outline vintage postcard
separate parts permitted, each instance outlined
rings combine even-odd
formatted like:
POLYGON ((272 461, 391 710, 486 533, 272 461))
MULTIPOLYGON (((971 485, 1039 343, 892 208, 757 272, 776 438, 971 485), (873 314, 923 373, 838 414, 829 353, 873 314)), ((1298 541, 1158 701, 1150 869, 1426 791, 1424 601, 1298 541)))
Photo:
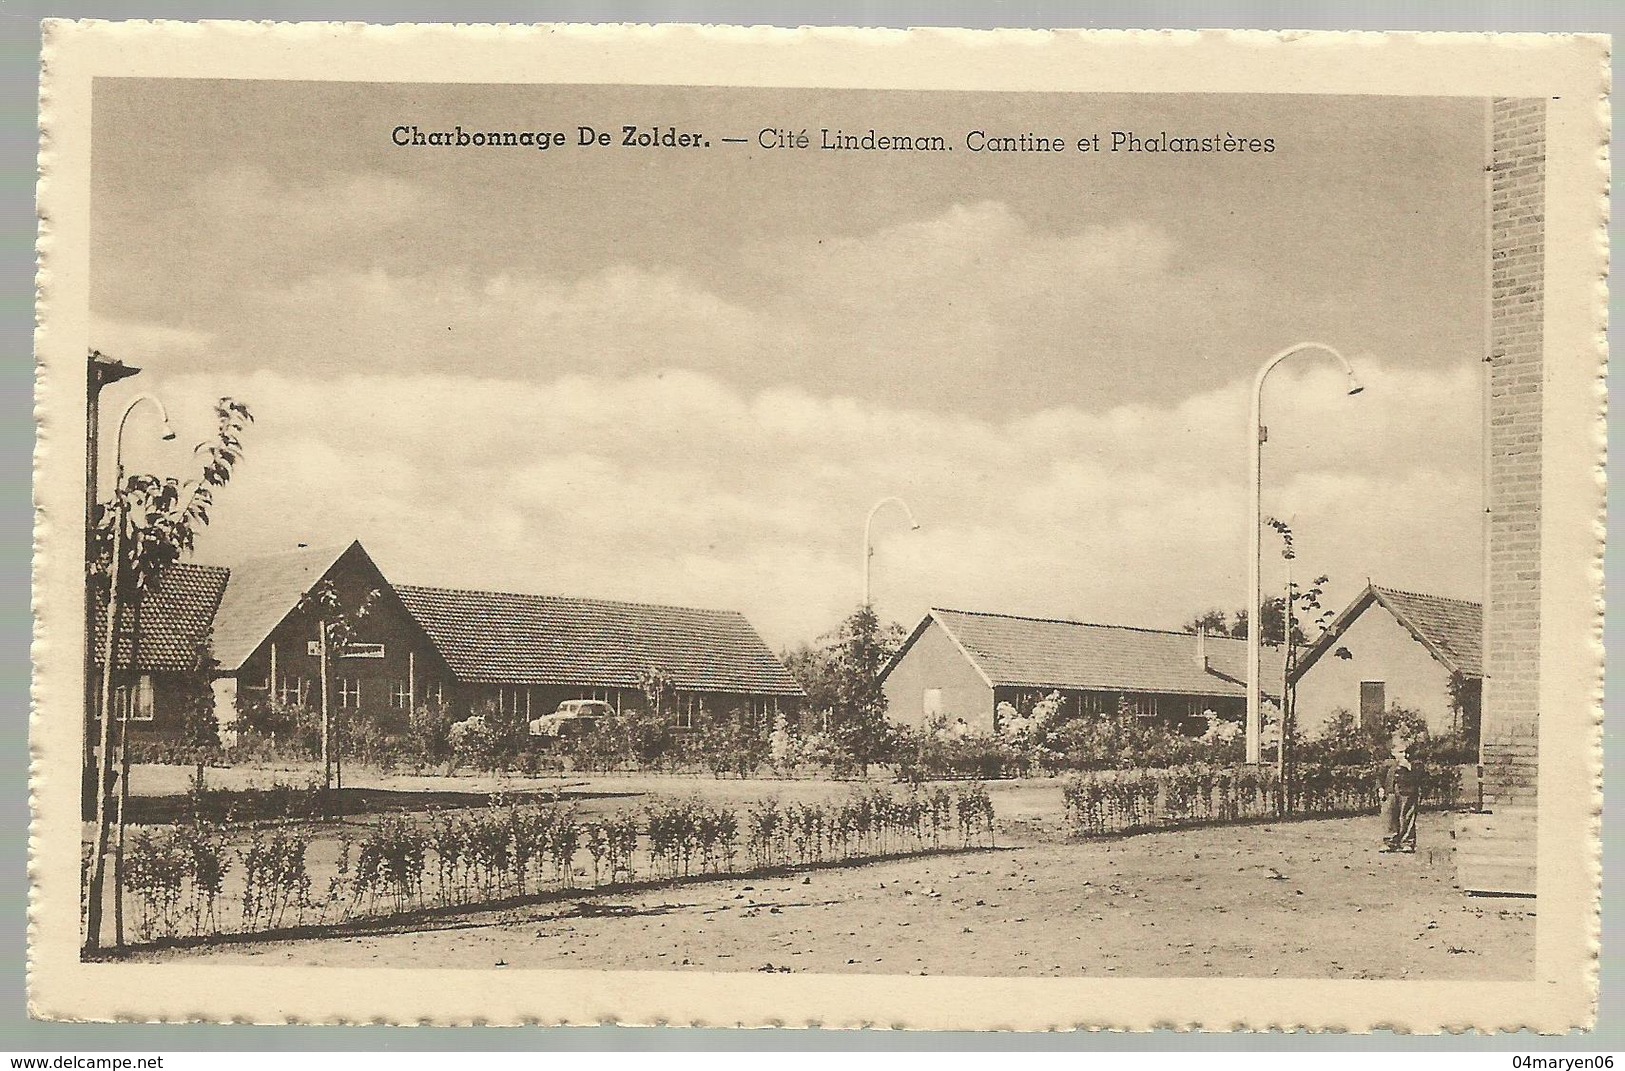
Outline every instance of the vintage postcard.
POLYGON ((44 1019, 149 1021, 782 1025, 839 1027, 1570 1031, 1594 1023, 1598 934, 1608 39, 1570 36, 801 31, 708 28, 61 23, 43 27, 30 1006, 44 1019))

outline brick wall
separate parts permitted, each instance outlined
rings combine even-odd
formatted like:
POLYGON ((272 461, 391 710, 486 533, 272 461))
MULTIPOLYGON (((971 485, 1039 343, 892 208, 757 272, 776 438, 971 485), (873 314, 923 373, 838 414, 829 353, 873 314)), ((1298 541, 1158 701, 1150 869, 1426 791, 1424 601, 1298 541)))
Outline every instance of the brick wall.
POLYGON ((1490 236, 1491 278, 1489 443, 1489 557, 1486 598, 1486 680, 1483 703, 1482 759, 1485 769, 1485 805, 1531 805, 1535 802, 1539 690, 1541 427, 1542 412, 1545 155, 1545 102, 1540 99, 1496 99, 1491 104, 1491 156, 1490 236))

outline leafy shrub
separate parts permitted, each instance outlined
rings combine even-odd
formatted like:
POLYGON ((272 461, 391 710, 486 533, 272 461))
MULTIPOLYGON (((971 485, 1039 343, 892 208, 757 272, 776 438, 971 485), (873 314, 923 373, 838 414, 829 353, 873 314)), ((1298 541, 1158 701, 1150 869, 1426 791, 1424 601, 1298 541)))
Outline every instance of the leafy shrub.
POLYGON ((247 844, 239 847, 237 853, 244 872, 244 890, 242 896, 242 912, 244 927, 249 930, 278 928, 284 923, 290 910, 300 911, 307 906, 312 883, 306 864, 306 853, 309 841, 302 831, 291 827, 268 828, 254 825, 247 844))
POLYGON ((695 748, 707 768, 717 777, 732 773, 741 778, 749 777, 770 759, 770 742, 767 736, 751 726, 747 712, 737 710, 707 719, 695 741, 695 748))
POLYGON ((211 789, 195 782, 188 791, 182 815, 183 821, 209 825, 266 820, 309 820, 331 816, 336 799, 312 779, 298 785, 278 778, 267 787, 242 789, 211 789))
POLYGON ((307 856, 311 830, 304 822, 276 818, 223 827, 203 820, 137 834, 128 854, 126 889, 136 897, 139 935, 144 940, 183 934, 214 934, 227 928, 219 914, 231 869, 242 875, 234 887, 241 910, 235 929, 255 933, 313 919, 332 924, 360 916, 396 914, 426 906, 476 904, 577 884, 576 859, 583 849, 591 860, 592 886, 635 880, 640 872, 662 879, 733 872, 742 853, 753 871, 931 850, 947 842, 956 828, 963 848, 993 843, 993 803, 981 784, 894 793, 877 786, 863 787, 841 800, 784 804, 769 797, 740 810, 693 797, 653 800, 639 808, 583 821, 573 806, 511 804, 496 796, 485 809, 427 816, 385 815, 369 826, 341 828, 335 867, 318 893, 307 856), (228 831, 237 840, 233 854, 225 848, 228 831))
MULTIPOLYGON (((421 897, 423 875, 425 870, 428 835, 418 824, 402 816, 384 816, 360 839, 355 870, 354 894, 356 898, 366 897, 370 908, 380 895, 389 896, 396 911, 404 910, 408 903, 421 897)), ((301 841, 299 860, 302 869, 303 853, 301 841)))
POLYGON ((465 767, 484 772, 491 772, 497 767, 499 738, 496 730, 483 714, 476 714, 451 726, 448 735, 452 756, 453 767, 465 767))
MULTIPOLYGON (((1217 767, 1192 765, 1151 769, 1085 772, 1069 778, 1062 787, 1066 818, 1074 833, 1081 836, 1275 817, 1281 813, 1281 781, 1274 766, 1217 767)), ((1368 814, 1376 809, 1382 768, 1378 765, 1302 764, 1293 768, 1285 809, 1295 815, 1368 814)), ((1423 800, 1442 806, 1456 805, 1460 789, 1459 771, 1454 765, 1436 769, 1424 768, 1423 800)))
POLYGON ((200 763, 210 766, 222 766, 232 761, 231 755, 217 746, 213 747, 190 745, 174 740, 146 740, 132 739, 129 746, 131 764, 142 764, 196 766, 200 763))
POLYGON ((418 706, 410 715, 407 732, 407 759, 420 769, 449 765, 452 761, 451 729, 455 719, 448 707, 442 702, 430 702, 418 706))
POLYGON ((302 704, 289 704, 260 692, 239 692, 236 725, 240 746, 258 747, 287 759, 309 760, 321 754, 321 723, 320 712, 302 704))
POLYGON ((980 780, 1019 776, 1025 773, 1030 763, 1029 754, 1006 737, 977 735, 956 736, 948 730, 945 719, 939 718, 925 726, 917 728, 898 728, 893 752, 894 772, 899 780, 913 782, 965 779, 980 780))
POLYGON ((398 716, 380 715, 372 713, 346 712, 338 721, 337 732, 339 748, 346 759, 366 766, 386 770, 411 760, 412 742, 409 732, 398 716))

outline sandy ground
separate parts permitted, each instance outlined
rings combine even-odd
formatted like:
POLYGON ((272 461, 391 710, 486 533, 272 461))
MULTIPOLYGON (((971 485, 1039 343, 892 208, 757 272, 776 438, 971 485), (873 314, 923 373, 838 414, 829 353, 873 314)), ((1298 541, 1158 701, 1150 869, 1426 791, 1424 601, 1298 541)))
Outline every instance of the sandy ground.
POLYGON ((1418 855, 1379 855, 1376 817, 1176 831, 1076 844, 1060 842, 1053 821, 1059 785, 1041 781, 1000 785, 1000 828, 1013 847, 760 879, 724 878, 628 894, 587 896, 502 912, 480 912, 430 921, 427 929, 314 940, 229 945, 145 954, 144 959, 201 959, 218 963, 407 967, 758 970, 897 974, 1480 979, 1525 977, 1534 969, 1534 901, 1467 897, 1454 888, 1449 815, 1424 815, 1418 855))

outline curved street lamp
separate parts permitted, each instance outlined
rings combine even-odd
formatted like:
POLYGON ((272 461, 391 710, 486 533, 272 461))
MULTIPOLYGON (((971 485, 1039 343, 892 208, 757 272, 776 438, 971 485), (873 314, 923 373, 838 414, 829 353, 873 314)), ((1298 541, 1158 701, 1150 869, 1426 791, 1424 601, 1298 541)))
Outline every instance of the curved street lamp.
POLYGON ((877 501, 871 509, 866 520, 864 531, 863 572, 864 581, 863 590, 863 607, 871 606, 871 561, 873 554, 871 536, 873 520, 880 509, 889 503, 895 503, 903 509, 908 518, 912 530, 919 530, 920 526, 906 502, 896 496, 888 496, 877 501))
POLYGON ((1262 461, 1261 450, 1266 434, 1262 421, 1262 393, 1266 377, 1273 368, 1294 354, 1308 350, 1319 350, 1331 355, 1342 365, 1348 380, 1348 396, 1358 395, 1364 389, 1348 360, 1335 348, 1316 342, 1303 342, 1279 351, 1266 361, 1257 373, 1251 399, 1250 418, 1251 431, 1249 520, 1250 532, 1247 649, 1247 711, 1245 727, 1246 763, 1260 763, 1261 712, 1260 667, 1262 622, 1261 605, 1261 475, 1262 461))
POLYGON ((163 430, 162 440, 169 441, 177 438, 162 402, 153 395, 141 394, 131 400, 121 416, 115 441, 114 511, 107 610, 105 615, 101 677, 99 744, 97 763, 96 841, 87 911, 86 947, 93 950, 99 947, 103 887, 109 834, 108 785, 112 771, 111 736, 113 667, 117 652, 116 626, 119 609, 119 578, 125 517, 119 493, 124 473, 122 451, 127 423, 134 410, 144 401, 157 407, 163 430))

